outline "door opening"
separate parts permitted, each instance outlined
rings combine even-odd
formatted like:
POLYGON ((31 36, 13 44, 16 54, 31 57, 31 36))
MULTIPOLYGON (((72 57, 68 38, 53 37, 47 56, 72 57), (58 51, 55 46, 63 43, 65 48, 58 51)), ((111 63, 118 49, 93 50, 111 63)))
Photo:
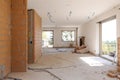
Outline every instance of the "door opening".
POLYGON ((106 21, 101 23, 101 28, 102 26, 101 31, 102 34, 101 35, 102 40, 101 38, 101 50, 102 48, 101 52, 101 56, 110 60, 113 60, 117 57, 114 57, 118 54, 116 54, 117 50, 117 42, 116 38, 117 40, 116 33, 116 19, 111 19, 113 20, 106 21))

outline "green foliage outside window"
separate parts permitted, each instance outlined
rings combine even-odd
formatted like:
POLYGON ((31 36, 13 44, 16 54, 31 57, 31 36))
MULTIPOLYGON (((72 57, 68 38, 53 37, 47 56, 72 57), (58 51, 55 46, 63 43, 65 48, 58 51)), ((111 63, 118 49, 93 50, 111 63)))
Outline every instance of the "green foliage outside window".
POLYGON ((103 41, 102 44, 102 54, 106 55, 110 53, 111 52, 116 52, 116 41, 103 41))

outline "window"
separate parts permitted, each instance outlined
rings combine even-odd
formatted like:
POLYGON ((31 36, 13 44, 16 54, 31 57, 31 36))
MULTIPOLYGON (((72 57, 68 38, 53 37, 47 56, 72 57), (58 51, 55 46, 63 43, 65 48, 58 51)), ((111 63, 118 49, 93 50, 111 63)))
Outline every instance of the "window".
POLYGON ((53 42, 54 44, 53 37, 53 31, 43 31, 42 34, 42 47, 53 47, 53 42))
POLYGON ((111 19, 109 20, 108 20, 101 22, 101 28, 100 26, 101 30, 100 28, 101 32, 101 37, 100 35, 101 39, 101 45, 100 43, 101 47, 101 56, 111 60, 113 60, 113 58, 116 54, 117 50, 116 52, 117 48, 117 42, 116 37, 117 39, 116 35, 117 31, 116 30, 116 19, 111 19))
POLYGON ((106 54, 110 55, 111 53, 115 53, 116 51, 116 19, 112 20, 105 22, 102 23, 102 54, 106 55, 106 54))
POLYGON ((62 40, 65 41, 75 41, 75 31, 62 31, 62 40))

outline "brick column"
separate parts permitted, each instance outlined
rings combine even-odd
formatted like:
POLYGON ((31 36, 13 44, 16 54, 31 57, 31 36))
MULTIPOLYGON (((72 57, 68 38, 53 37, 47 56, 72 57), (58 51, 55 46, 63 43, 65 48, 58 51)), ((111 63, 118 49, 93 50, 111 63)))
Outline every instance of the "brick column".
POLYGON ((28 37, 28 35, 27 22, 28 24, 27 19, 27 0, 10 0, 12 1, 11 12, 11 16, 12 30, 11 29, 12 37, 12 47, 11 45, 12 49, 11 53, 12 57, 12 72, 23 72, 27 70, 27 53, 28 49, 27 51, 28 45, 27 46, 28 42, 28 39, 27 41, 28 37))
POLYGON ((117 56, 118 60, 118 64, 117 62, 118 66, 118 71, 120 71, 120 38, 117 39, 118 52, 117 56))

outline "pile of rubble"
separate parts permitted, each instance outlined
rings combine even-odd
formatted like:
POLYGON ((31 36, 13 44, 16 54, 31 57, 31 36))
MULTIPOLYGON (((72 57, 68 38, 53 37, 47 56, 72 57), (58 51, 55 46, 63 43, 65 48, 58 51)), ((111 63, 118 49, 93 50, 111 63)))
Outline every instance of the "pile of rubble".
POLYGON ((117 70, 112 70, 108 71, 107 75, 112 78, 116 78, 120 80, 120 72, 117 70))

